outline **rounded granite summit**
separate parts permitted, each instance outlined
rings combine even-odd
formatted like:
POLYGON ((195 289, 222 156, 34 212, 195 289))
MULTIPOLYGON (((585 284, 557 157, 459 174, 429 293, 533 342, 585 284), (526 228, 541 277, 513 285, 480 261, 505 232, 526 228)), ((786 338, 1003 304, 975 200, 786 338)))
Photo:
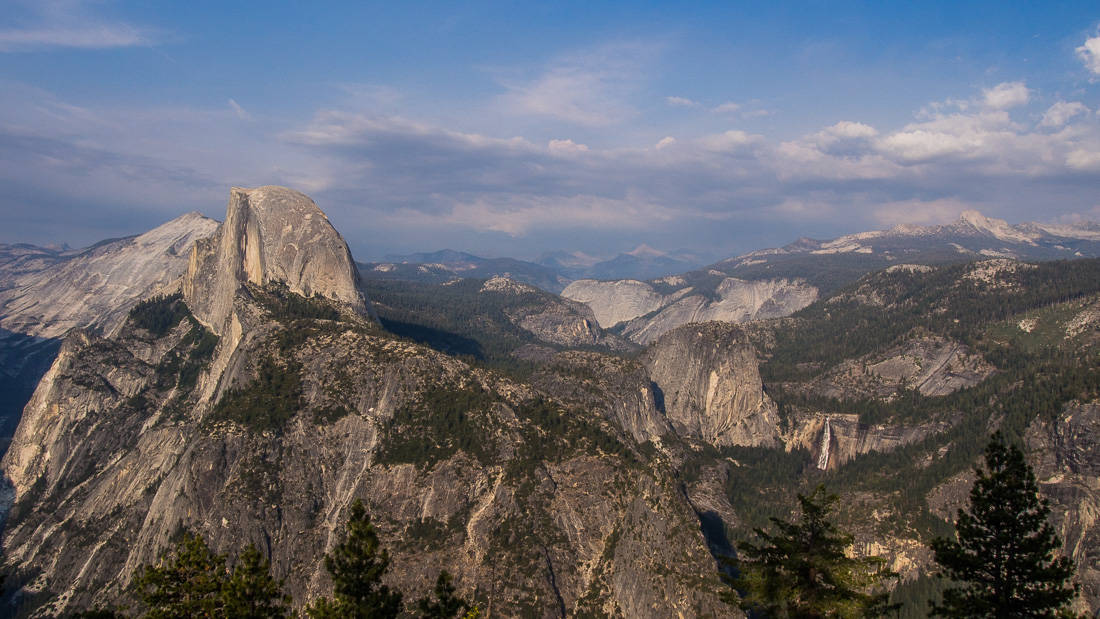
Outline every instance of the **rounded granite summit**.
POLYGON ((233 298, 241 285, 249 283, 261 286, 269 282, 281 282, 292 292, 306 296, 318 295, 346 304, 361 313, 368 311, 366 298, 360 289, 358 273, 346 242, 311 198, 295 190, 278 186, 265 186, 252 189, 236 187, 231 189, 225 220, 212 237, 195 244, 183 286, 185 299, 196 317, 219 334, 232 309, 233 298))

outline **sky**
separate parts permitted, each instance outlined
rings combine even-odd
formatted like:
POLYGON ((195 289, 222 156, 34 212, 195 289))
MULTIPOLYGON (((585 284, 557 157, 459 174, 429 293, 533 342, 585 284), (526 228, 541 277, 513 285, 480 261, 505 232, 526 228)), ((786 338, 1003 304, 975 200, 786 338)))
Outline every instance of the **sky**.
POLYGON ((348 241, 357 259, 446 248, 529 259, 554 249, 608 256, 644 244, 664 250, 689 249, 715 259, 808 237, 824 238, 903 223, 947 223, 969 208, 1011 222, 1100 220, 1100 4, 1094 2, 775 2, 221 2, 0 0, 0 243, 85 244, 141 232, 191 210, 221 219, 231 186, 288 185, 311 196, 348 241))

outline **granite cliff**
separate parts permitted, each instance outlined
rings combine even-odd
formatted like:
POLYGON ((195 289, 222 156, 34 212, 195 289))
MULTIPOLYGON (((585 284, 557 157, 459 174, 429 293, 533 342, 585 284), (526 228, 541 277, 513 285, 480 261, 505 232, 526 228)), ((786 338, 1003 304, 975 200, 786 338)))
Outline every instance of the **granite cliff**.
POLYGON ((306 297, 317 295, 337 301, 360 313, 367 312, 367 302, 359 287, 358 272, 346 243, 313 201, 303 194, 283 187, 267 186, 254 189, 232 188, 224 222, 213 236, 194 245, 182 286, 184 299, 198 320, 219 335, 225 331, 236 292, 246 283, 260 286, 273 281, 285 285, 290 292, 306 297))
POLYGON ((736 325, 712 322, 686 325, 666 334, 644 353, 642 361, 654 383, 660 391, 664 410, 670 422, 680 435, 695 438, 717 447, 729 445, 774 446, 778 443, 779 420, 776 405, 764 391, 757 367, 756 352, 750 341, 736 325))
POLYGON ((709 281, 692 284, 680 277, 669 277, 649 283, 631 280, 610 281, 580 280, 573 282, 563 290, 562 296, 589 305, 601 326, 607 328, 615 326, 626 338, 647 346, 672 329, 693 322, 721 321, 737 323, 789 315, 817 300, 818 290, 802 281, 782 279, 749 281, 726 277, 718 273, 709 277, 709 281))
MULTIPOLYGON (((640 443, 668 431, 641 366, 588 352, 588 363, 610 363, 607 372, 620 377, 571 400, 387 333, 370 317, 343 240, 327 225, 291 225, 323 218, 312 203, 288 189, 234 190, 225 222, 209 241, 197 245, 176 293, 152 298, 136 306, 110 335, 74 330, 36 390, 2 465, 15 493, 4 534, 5 558, 11 568, 9 603, 45 616, 123 600, 134 568, 153 560, 182 527, 199 532, 218 550, 231 550, 250 540, 266 553, 298 605, 327 589, 322 554, 335 543, 348 504, 363 498, 394 560, 390 581, 412 595, 426 592, 441 567, 454 572, 459 591, 502 616, 719 616, 730 611, 716 596, 720 586, 696 516, 666 459, 650 460, 640 443), (642 396, 627 404, 615 394, 637 390, 642 396)), ((585 339, 583 327, 537 313, 515 316, 519 326, 585 339)), ((497 281, 484 294, 512 294, 513 283, 497 281)))
POLYGON ((74 328, 87 328, 104 334, 119 328, 133 304, 174 283, 186 270, 191 244, 213 233, 219 223, 196 213, 188 213, 138 236, 101 242, 84 250, 58 250, 24 245, 0 246, 0 444, 5 444, 14 431, 24 407, 38 382, 53 361, 65 333, 74 328))

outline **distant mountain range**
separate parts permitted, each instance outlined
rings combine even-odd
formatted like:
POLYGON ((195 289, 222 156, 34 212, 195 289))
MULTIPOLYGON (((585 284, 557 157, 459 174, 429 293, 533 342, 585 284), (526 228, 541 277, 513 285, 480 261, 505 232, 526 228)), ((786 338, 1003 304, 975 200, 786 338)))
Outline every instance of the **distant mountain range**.
POLYGON ((738 322, 790 314, 870 273, 901 264, 933 265, 993 258, 1013 258, 1023 260, 1052 260, 1100 256, 1100 225, 1089 223, 1062 225, 1027 223, 1013 226, 1002 220, 986 217, 975 211, 965 211, 955 223, 932 226, 899 225, 888 230, 857 233, 830 240, 802 238, 784 247, 758 250, 721 261, 705 268, 661 278, 624 278, 611 282, 589 277, 573 281, 561 293, 564 297, 589 305, 603 328, 616 328, 623 335, 640 344, 649 344, 670 330, 692 321, 715 320, 738 322))
POLYGON ((1022 260, 1053 260, 1100 256, 1100 225, 1090 222, 1071 224, 1043 224, 1032 222, 1012 225, 1003 220, 987 217, 976 211, 964 211, 958 220, 950 224, 929 226, 901 225, 885 230, 856 233, 829 240, 801 238, 783 247, 758 250, 721 261, 711 267, 731 276, 747 279, 778 277, 801 277, 827 291, 852 281, 866 273, 900 263, 938 264, 987 258, 1012 258, 1022 260))
POLYGON ((707 260, 685 250, 668 253, 644 245, 606 260, 579 252, 554 251, 543 254, 534 262, 508 258, 486 258, 465 252, 448 249, 438 251, 385 256, 381 262, 360 263, 361 273, 368 279, 392 280, 397 279, 427 282, 444 281, 458 277, 489 278, 503 276, 559 294, 570 281, 584 278, 605 280, 626 279, 651 279, 683 272, 703 265, 707 260))

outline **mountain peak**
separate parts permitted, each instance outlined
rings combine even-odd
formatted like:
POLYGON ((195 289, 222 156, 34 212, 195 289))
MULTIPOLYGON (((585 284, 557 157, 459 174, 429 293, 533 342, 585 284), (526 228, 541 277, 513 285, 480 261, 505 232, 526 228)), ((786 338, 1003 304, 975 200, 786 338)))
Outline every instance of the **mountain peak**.
POLYGON ((980 232, 994 237, 1000 240, 1034 245, 1033 238, 1009 224, 1005 220, 988 217, 975 210, 965 210, 960 215, 959 224, 968 226, 980 232))
POLYGON ((282 282, 292 292, 306 296, 318 295, 347 304, 360 313, 367 311, 366 298, 360 290, 358 274, 346 242, 333 227, 326 216, 308 196, 292 189, 276 186, 265 186, 253 189, 235 187, 231 189, 225 220, 212 237, 195 244, 183 286, 184 296, 196 317, 220 335, 232 310, 234 294, 245 283, 260 285, 270 282, 282 282))
POLYGON ((658 257, 666 255, 666 252, 655 249, 643 243, 638 245, 635 249, 629 252, 625 254, 637 257, 658 257))

